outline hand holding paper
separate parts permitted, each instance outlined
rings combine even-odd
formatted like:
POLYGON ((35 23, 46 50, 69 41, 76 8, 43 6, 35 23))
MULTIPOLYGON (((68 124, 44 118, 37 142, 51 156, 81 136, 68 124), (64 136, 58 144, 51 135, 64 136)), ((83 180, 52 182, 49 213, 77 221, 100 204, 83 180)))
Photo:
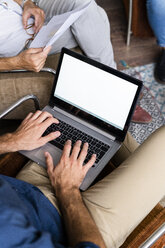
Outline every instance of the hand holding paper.
POLYGON ((30 45, 30 48, 34 48, 45 47, 51 46, 70 26, 83 14, 90 4, 91 2, 89 3, 82 6, 82 7, 66 13, 52 17, 52 18, 47 25, 43 26, 30 45))

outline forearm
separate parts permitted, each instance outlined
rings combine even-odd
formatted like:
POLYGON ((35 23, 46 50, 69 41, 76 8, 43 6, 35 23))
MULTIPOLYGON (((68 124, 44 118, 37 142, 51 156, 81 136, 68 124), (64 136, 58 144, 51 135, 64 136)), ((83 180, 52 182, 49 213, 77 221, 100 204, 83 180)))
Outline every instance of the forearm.
POLYGON ((83 201, 80 193, 78 189, 74 189, 73 191, 68 194, 64 193, 61 193, 60 196, 57 195, 61 208, 64 220, 67 233, 68 237, 69 245, 73 246, 81 242, 92 242, 102 248, 105 248, 105 245, 100 233, 95 223, 85 205, 83 201))
POLYGON ((9 152, 14 152, 18 150, 17 148, 17 144, 15 143, 13 137, 12 139, 12 134, 8 133, 9 134, 6 134, 0 137, 0 154, 1 154, 9 152))
POLYGON ((19 63, 19 60, 17 56, 13 56, 15 57, 1 58, 0 59, 0 71, 12 70, 17 69, 24 69, 22 68, 21 67, 19 63))

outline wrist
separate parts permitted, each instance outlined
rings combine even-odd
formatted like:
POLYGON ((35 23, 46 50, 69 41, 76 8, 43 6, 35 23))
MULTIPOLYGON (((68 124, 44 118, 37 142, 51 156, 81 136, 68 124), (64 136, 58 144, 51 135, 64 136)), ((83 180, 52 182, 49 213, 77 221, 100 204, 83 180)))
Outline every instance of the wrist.
POLYGON ((20 65, 21 64, 20 61, 19 53, 17 56, 13 56, 13 57, 6 58, 6 61, 8 65, 9 70, 22 69, 20 65))
POLYGON ((76 187, 73 187, 69 188, 56 188, 56 196, 58 200, 60 203, 60 205, 66 208, 67 206, 68 208, 70 204, 71 205, 76 204, 76 202, 82 200, 81 193, 80 195, 80 190, 76 187))
POLYGON ((18 55, 13 57, 9 58, 10 67, 13 69, 22 69, 20 65, 21 64, 20 61, 19 53, 18 55))
POLYGON ((9 61, 11 69, 12 70, 23 69, 27 69, 25 68, 24 67, 24 55, 22 53, 24 52, 22 52, 17 55, 13 57, 9 58, 9 61))
POLYGON ((32 6, 37 5, 37 1, 35 0, 22 0, 21 6, 23 9, 27 6, 32 6))

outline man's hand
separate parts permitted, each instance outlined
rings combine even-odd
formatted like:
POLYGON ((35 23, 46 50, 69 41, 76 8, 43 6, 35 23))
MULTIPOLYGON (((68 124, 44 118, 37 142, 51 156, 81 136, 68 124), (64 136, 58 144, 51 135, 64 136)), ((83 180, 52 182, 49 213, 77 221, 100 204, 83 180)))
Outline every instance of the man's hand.
POLYGON ((13 134, 14 140, 17 145, 17 150, 31 150, 40 147, 44 145, 48 142, 56 138, 60 135, 60 131, 53 132, 49 134, 46 136, 42 137, 42 135, 47 128, 52 124, 54 123, 58 124, 59 122, 57 119, 53 118, 53 117, 50 113, 46 112, 37 111, 36 113, 29 113, 28 115, 23 121, 19 127, 13 134))
POLYGON ((50 133, 49 135, 42 137, 42 135, 49 126, 54 123, 58 124, 60 122, 56 119, 50 114, 51 113, 38 111, 33 114, 34 113, 29 113, 28 115, 23 121, 19 127, 15 132, 6 134, 6 135, 0 137, 0 153, 12 152, 22 150, 31 150, 42 146, 48 142, 56 138, 60 135, 60 131, 50 133))
POLYGON ((26 29, 28 21, 28 20, 30 17, 34 17, 34 26, 33 28, 35 33, 38 33, 41 28, 42 27, 44 23, 45 17, 44 11, 35 5, 34 3, 29 0, 30 1, 27 1, 24 5, 22 18, 24 29, 26 29))
POLYGON ((44 65, 49 52, 50 52, 51 48, 51 46, 50 46, 46 48, 31 48, 26 50, 22 52, 16 56, 7 58, 0 58, 0 71, 9 70, 24 69, 32 71, 38 72, 42 69, 44 65))
POLYGON ((51 48, 51 46, 48 47, 44 49, 42 48, 31 48, 26 50, 22 52, 18 55, 15 57, 16 63, 15 62, 15 67, 19 69, 24 69, 32 71, 38 72, 42 69, 44 65, 49 52, 50 52, 51 48))
POLYGON ((85 159, 87 154, 88 149, 88 145, 86 142, 83 146, 82 150, 80 152, 81 141, 77 141, 73 148, 71 153, 71 141, 68 140, 65 145, 60 161, 56 167, 54 167, 53 162, 51 155, 47 152, 45 153, 47 166, 47 170, 53 187, 54 187, 62 215, 64 221, 68 239, 69 246, 74 247, 79 243, 87 241, 93 243, 97 245, 101 248, 105 248, 104 242, 96 225, 83 201, 79 188, 86 174, 91 167, 94 163, 97 156, 93 154, 91 158, 87 164, 83 165, 85 159))
POLYGON ((80 186, 86 174, 95 162, 96 156, 94 153, 91 158, 88 162, 87 164, 83 165, 85 159, 87 155, 88 148, 88 144, 86 142, 83 146, 82 150, 80 151, 81 144, 81 140, 77 141, 73 148, 72 154, 71 151, 71 142, 72 141, 68 140, 65 145, 64 148, 59 164, 55 167, 54 168, 53 161, 51 156, 47 151, 45 155, 46 157, 47 169, 52 185, 55 189, 56 193, 56 195, 61 194, 61 192, 65 192, 72 191, 72 189, 79 189, 80 186))

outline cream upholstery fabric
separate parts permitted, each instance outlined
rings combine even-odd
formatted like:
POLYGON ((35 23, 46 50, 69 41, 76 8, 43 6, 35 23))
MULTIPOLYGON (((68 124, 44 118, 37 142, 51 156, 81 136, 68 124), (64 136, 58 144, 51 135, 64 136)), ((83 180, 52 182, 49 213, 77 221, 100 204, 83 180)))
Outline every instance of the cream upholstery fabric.
MULTIPOLYGON (((10 73, 6 73, 0 72, 0 95, 1 97, 0 112, 4 110, 9 106, 19 99, 23 96, 28 94, 32 94, 36 95, 39 99, 41 107, 42 108, 48 103, 54 79, 54 75, 53 75, 49 73, 42 72, 38 73, 32 72, 10 73)), ((28 101, 23 104, 5 118, 22 119, 30 112, 28 111, 32 111, 34 105, 32 101, 28 101)), ((45 67, 49 67, 55 69, 57 68, 58 61, 60 53, 55 55, 50 55, 47 60, 45 66, 45 67)), ((81 53, 80 49, 79 48, 75 48, 71 50, 81 53)))

